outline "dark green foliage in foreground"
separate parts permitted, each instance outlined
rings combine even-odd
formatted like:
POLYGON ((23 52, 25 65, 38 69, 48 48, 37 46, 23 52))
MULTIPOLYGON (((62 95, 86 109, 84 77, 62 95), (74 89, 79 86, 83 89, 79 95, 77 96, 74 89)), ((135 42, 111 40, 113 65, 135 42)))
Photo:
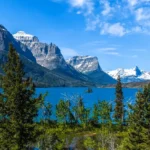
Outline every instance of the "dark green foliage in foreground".
POLYGON ((127 143, 125 145, 125 149, 130 150, 143 150, 147 149, 148 150, 148 148, 150 144, 150 84, 146 85, 148 86, 145 86, 143 91, 137 93, 137 98, 136 102, 134 106, 130 106, 131 108, 131 112, 129 120, 129 125, 127 141, 126 141, 127 143))
POLYGON ((23 150, 29 148, 31 144, 35 142, 35 138, 36 134, 34 131, 35 127, 34 119, 37 115, 39 107, 42 101, 42 95, 36 98, 33 97, 35 92, 35 87, 30 78, 29 78, 25 80, 23 78, 24 76, 23 65, 19 58, 19 56, 16 52, 12 45, 10 45, 8 56, 8 60, 4 67, 4 71, 5 75, 1 77, 2 87, 3 91, 0 95, 0 149, 4 149, 23 150))
POLYGON ((70 112, 69 114, 70 110, 70 102, 68 101, 60 100, 58 104, 56 106, 56 116, 58 120, 60 123, 64 123, 67 124, 67 120, 70 120, 70 112))
POLYGON ((123 124, 124 118, 124 106, 123 101, 124 97, 123 96, 122 85, 121 81, 120 76, 118 76, 116 88, 116 97, 115 104, 116 102, 115 109, 114 117, 117 123, 118 122, 121 124, 123 124))
POLYGON ((105 126, 110 124, 111 122, 112 124, 111 115, 112 108, 110 103, 104 100, 100 101, 100 99, 97 104, 94 104, 93 109, 93 120, 95 123, 96 124, 100 124, 105 125, 105 126))
POLYGON ((89 112, 90 110, 84 106, 83 98, 80 96, 77 98, 77 101, 74 107, 73 106, 73 111, 75 115, 76 122, 79 124, 83 124, 81 125, 86 126, 89 118, 88 119, 89 115, 89 112))
POLYGON ((97 104, 94 104, 93 109, 93 118, 94 124, 98 124, 99 122, 99 109, 97 104))

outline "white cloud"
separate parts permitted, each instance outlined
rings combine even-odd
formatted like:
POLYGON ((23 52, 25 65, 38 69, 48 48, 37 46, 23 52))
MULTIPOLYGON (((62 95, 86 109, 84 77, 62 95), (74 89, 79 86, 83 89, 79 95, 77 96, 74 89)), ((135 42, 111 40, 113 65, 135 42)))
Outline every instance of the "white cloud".
POLYGON ((110 55, 121 56, 118 52, 107 52, 104 54, 110 55))
POLYGON ((136 33, 141 32, 142 32, 142 28, 139 26, 135 26, 137 27, 133 27, 132 31, 134 32, 138 32, 136 33))
POLYGON ((150 9, 145 9, 147 8, 143 9, 145 8, 140 8, 136 10, 136 20, 138 21, 145 20, 149 20, 150 18, 150 9))
POLYGON ((109 55, 121 56, 121 55, 117 50, 117 48, 113 47, 106 47, 102 48, 95 49, 97 50, 95 51, 100 52, 104 54, 109 55))
POLYGON ((67 58, 79 55, 78 52, 77 53, 74 49, 62 47, 61 50, 62 53, 65 58, 67 58))
POLYGON ((136 5, 138 2, 138 0, 128 0, 128 3, 132 6, 136 5))
POLYGON ((69 4, 73 7, 76 8, 81 9, 80 12, 81 13, 85 15, 91 14, 92 13, 94 9, 94 5, 93 0, 68 0, 69 4))
POLYGON ((86 0, 69 0, 70 4, 75 7, 82 7, 85 3, 86 0))
POLYGON ((92 0, 52 0, 50 1, 57 2, 64 2, 70 4, 71 7, 73 8, 77 8, 78 9, 77 14, 82 14, 87 15, 92 13, 94 9, 94 1, 92 0))
POLYGON ((113 47, 104 47, 106 48, 102 48, 96 49, 99 51, 115 51, 117 49, 113 47))
POLYGON ((105 22, 102 26, 101 34, 112 34, 110 35, 120 36, 120 37, 126 34, 127 32, 123 26, 119 23, 112 24, 106 23, 105 22))
POLYGON ((109 34, 111 35, 120 37, 125 35, 126 34, 131 33, 150 34, 150 0, 118 0, 114 1, 106 0, 52 0, 50 1, 60 2, 64 2, 70 5, 71 8, 76 11, 76 14, 85 16, 86 28, 86 30, 97 31, 99 30, 101 35, 109 34))
POLYGON ((99 24, 100 23, 100 19, 99 16, 95 16, 87 18, 86 30, 95 30, 99 24))
POLYGON ((129 5, 132 5, 130 6, 135 7, 137 5, 138 5, 146 3, 146 4, 150 2, 150 0, 128 0, 129 5))
POLYGON ((112 8, 110 7, 110 3, 106 0, 102 0, 101 3, 104 7, 104 10, 100 13, 102 13, 102 15, 106 16, 107 15, 111 12, 112 8))

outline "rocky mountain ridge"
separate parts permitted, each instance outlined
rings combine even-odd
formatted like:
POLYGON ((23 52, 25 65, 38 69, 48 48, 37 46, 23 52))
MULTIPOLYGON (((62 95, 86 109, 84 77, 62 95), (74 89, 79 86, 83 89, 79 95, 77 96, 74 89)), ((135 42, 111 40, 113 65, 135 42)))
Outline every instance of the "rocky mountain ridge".
POLYGON ((94 83, 98 84, 102 84, 115 83, 115 80, 108 75, 104 72, 102 70, 99 64, 97 57, 87 56, 77 56, 70 59, 70 62, 69 60, 65 60, 63 56, 59 47, 52 43, 50 44, 40 42, 38 38, 36 36, 29 34, 28 34, 23 31, 20 31, 13 35, 15 39, 19 41, 28 47, 28 49, 30 49, 38 64, 50 70, 57 70, 57 74, 59 72, 61 72, 61 76, 62 74, 66 74, 69 76, 73 76, 80 79, 93 82, 94 83))
POLYGON ((115 84, 116 82, 116 80, 111 77, 102 70, 99 64, 98 59, 97 57, 89 56, 75 56, 71 58, 67 60, 66 60, 68 64, 69 64, 73 67, 78 71, 86 75, 90 78, 94 80, 93 81, 97 83, 110 84, 115 84))
POLYGON ((30 49, 33 55, 36 59, 37 63, 44 67, 45 67, 50 70, 57 69, 69 69, 69 67, 67 63, 66 63, 64 58, 60 50, 55 44, 51 43, 49 44, 40 42, 38 38, 36 36, 29 34, 28 34, 23 31, 18 31, 17 33, 13 35, 16 40, 19 41, 28 47, 28 49, 30 49))
MULTIPOLYGON (((69 86, 81 86, 79 87, 86 86, 95 86, 95 84, 91 81, 84 75, 75 71, 74 72, 71 70, 72 68, 67 72, 63 72, 61 69, 57 70, 52 70, 52 71, 46 68, 41 66, 42 65, 37 64, 36 59, 33 55, 31 51, 24 43, 15 39, 12 35, 4 26, 0 25, 0 64, 4 64, 7 60, 7 55, 9 47, 9 44, 12 43, 19 55, 24 65, 24 70, 26 74, 25 78, 26 77, 31 77, 36 84, 37 86, 44 87, 49 87, 54 86, 52 87, 69 86), (74 77, 71 73, 74 73, 75 75, 74 77)), ((1 66, 0 68, 0 73, 3 73, 1 66)), ((30 40, 34 40, 32 39, 27 39, 30 40)), ((36 40, 35 40, 36 42, 38 41, 36 40)))
POLYGON ((140 70, 138 66, 135 67, 130 69, 119 68, 115 70, 110 71, 106 72, 115 79, 117 79, 117 78, 119 74, 123 83, 138 82, 142 82, 150 80, 150 72, 145 72, 147 71, 140 70))
POLYGON ((65 61, 72 66, 77 70, 80 72, 85 73, 83 74, 88 74, 95 71, 102 71, 102 70, 99 64, 98 59, 97 57, 89 56, 75 56, 71 58, 65 61))
POLYGON ((27 47, 28 46, 26 46, 20 42, 15 40, 10 32, 2 25, 0 25, 0 51, 8 51, 9 47, 8 49, 10 43, 12 43, 16 49, 19 54, 20 52, 20 54, 25 56, 27 58, 34 62, 36 62, 36 60, 32 53, 27 47))

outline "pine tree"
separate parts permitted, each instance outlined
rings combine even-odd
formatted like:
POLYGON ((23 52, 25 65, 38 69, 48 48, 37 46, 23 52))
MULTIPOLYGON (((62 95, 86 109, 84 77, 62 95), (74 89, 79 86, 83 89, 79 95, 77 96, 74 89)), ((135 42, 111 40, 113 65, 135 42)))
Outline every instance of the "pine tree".
POLYGON ((105 124, 106 125, 110 123, 111 121, 111 105, 109 104, 110 103, 104 100, 103 101, 99 101, 98 104, 99 111, 100 121, 101 124, 105 124))
POLYGON ((83 99, 80 95, 77 100, 77 104, 73 107, 73 110, 75 114, 75 118, 76 122, 84 126, 85 127, 86 127, 89 120, 90 109, 86 108, 85 108, 84 104, 83 99))
POLYGON ((50 123, 51 121, 52 110, 52 106, 49 102, 46 104, 44 104, 43 116, 45 124, 46 123, 50 123))
POLYGON ((129 119, 129 132, 127 140, 126 138, 125 148, 123 149, 130 150, 149 150, 150 140, 150 84, 146 86, 145 85, 143 92, 139 91, 137 95, 137 99, 135 104, 136 105, 132 106, 130 104, 131 112, 129 119))
POLYGON ((23 65, 19 57, 19 56, 11 44, 10 44, 9 48, 8 59, 7 63, 4 66, 4 76, 1 77, 2 86, 2 90, 3 90, 0 95, 0 145, 0 149, 24 150, 30 147, 30 143, 32 145, 36 138, 35 137, 35 126, 34 119, 38 114, 38 110, 42 101, 42 95, 38 96, 40 97, 35 98, 34 93, 35 95, 35 86, 30 78, 26 79, 23 78, 25 74, 23 70, 23 65))
POLYGON ((93 118, 94 124, 98 124, 99 122, 99 109, 97 104, 94 104, 93 109, 93 118))
POLYGON ((56 116, 59 123, 62 123, 66 125, 69 117, 70 107, 69 109, 70 105, 70 102, 68 101, 60 100, 58 104, 56 106, 56 116))
POLYGON ((114 117, 116 121, 117 122, 123 124, 124 120, 124 106, 123 101, 124 97, 123 96, 122 85, 121 80, 119 75, 118 77, 116 87, 116 91, 115 95, 116 93, 115 105, 116 103, 115 108, 114 117))

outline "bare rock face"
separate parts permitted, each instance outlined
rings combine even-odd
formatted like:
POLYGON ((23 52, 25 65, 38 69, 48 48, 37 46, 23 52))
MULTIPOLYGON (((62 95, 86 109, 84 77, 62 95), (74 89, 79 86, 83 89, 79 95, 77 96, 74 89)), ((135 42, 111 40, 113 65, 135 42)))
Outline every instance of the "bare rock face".
POLYGON ((64 58, 61 53, 60 49, 54 44, 50 44, 39 42, 39 39, 35 36, 28 34, 23 31, 20 31, 13 35, 15 39, 19 41, 28 47, 28 49, 30 49, 33 55, 36 59, 37 63, 44 67, 48 68, 49 70, 58 69, 67 69, 68 67, 68 65, 64 59, 64 58))
POLYGON ((32 53, 31 52, 27 47, 28 46, 26 46, 19 42, 15 40, 8 30, 4 27, 5 26, 0 25, 0 51, 8 51, 9 47, 9 45, 11 42, 16 49, 18 53, 24 56, 34 62, 36 62, 36 60, 32 53))
POLYGON ((67 60, 66 60, 68 64, 69 64, 74 67, 74 68, 80 72, 84 73, 85 74, 90 74, 92 72, 98 71, 102 71, 102 70, 99 64, 98 59, 97 57, 89 56, 74 56, 74 57, 67 60))
POLYGON ((15 38, 17 40, 23 43, 28 42, 39 42, 38 38, 37 37, 30 34, 27 34, 23 31, 18 31, 17 33, 13 35, 15 38))
POLYGON ((82 73, 87 75, 89 77, 95 82, 99 84, 112 84, 116 83, 116 80, 114 79, 102 70, 99 64, 98 59, 97 57, 89 56, 74 56, 76 57, 71 58, 67 60, 66 60, 68 64, 69 64, 77 70, 82 73))

